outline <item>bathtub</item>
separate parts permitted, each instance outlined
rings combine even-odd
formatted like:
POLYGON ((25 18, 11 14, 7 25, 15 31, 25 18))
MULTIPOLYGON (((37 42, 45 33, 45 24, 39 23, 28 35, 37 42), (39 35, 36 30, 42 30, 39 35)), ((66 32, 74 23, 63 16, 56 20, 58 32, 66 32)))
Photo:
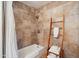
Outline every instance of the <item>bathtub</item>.
POLYGON ((39 58, 40 56, 39 55, 40 53, 44 48, 45 47, 35 44, 28 46, 18 50, 19 58, 39 58))

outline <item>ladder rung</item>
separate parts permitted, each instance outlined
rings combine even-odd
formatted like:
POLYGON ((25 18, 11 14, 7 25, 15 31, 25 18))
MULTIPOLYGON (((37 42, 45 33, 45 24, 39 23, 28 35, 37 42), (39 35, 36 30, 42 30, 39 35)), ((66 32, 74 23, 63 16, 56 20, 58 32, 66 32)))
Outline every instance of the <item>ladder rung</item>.
MULTIPOLYGON (((62 27, 59 27, 59 29, 62 29, 62 27)), ((53 30, 53 27, 52 28, 53 30)))
POLYGON ((60 55, 52 52, 48 52, 54 54, 57 56, 58 56, 60 55))
POLYGON ((58 35, 61 36, 63 36, 63 34, 58 35))
POLYGON ((58 28, 61 29, 62 29, 62 27, 58 28))
POLYGON ((53 23, 64 22, 62 21, 53 21, 55 22, 51 22, 53 23))
MULTIPOLYGON (((59 33, 59 37, 64 35, 60 34, 59 33)), ((52 37, 54 36, 52 35, 51 35, 52 37)))

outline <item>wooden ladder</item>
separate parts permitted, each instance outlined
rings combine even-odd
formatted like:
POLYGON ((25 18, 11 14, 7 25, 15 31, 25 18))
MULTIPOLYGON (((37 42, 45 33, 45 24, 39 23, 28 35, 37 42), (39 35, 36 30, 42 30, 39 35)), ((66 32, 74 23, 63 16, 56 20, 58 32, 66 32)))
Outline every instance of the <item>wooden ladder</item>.
POLYGON ((55 54, 55 55, 60 57, 61 58, 65 57, 64 56, 64 51, 63 47, 64 35, 64 22, 65 16, 63 14, 63 18, 62 21, 56 21, 52 21, 52 17, 51 16, 50 24, 50 28, 48 40, 48 44, 47 55, 47 57, 49 53, 55 54), (53 27, 52 25, 55 23, 60 23, 61 22, 62 24, 62 28, 59 29, 62 30, 62 35, 59 34, 59 36, 62 36, 62 40, 60 48, 60 52, 59 55, 55 53, 49 52, 50 47, 51 47, 50 43, 51 39, 51 35, 53 27))

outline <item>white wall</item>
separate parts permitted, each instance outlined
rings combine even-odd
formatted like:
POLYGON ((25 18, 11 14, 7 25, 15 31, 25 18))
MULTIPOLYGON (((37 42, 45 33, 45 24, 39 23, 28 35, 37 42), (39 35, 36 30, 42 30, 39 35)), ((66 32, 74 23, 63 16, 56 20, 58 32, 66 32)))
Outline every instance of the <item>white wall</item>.
POLYGON ((0 58, 2 58, 2 1, 0 1, 0 58))

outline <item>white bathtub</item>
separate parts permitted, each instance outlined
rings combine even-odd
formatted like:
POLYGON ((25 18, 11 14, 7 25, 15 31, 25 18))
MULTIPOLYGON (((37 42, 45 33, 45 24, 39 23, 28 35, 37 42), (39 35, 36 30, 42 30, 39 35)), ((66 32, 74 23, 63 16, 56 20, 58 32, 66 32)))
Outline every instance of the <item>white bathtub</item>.
POLYGON ((44 47, 36 44, 32 44, 34 45, 31 45, 27 47, 21 48, 23 49, 18 50, 19 58, 34 58, 38 57, 39 58, 40 51, 41 52, 44 48, 44 47))

